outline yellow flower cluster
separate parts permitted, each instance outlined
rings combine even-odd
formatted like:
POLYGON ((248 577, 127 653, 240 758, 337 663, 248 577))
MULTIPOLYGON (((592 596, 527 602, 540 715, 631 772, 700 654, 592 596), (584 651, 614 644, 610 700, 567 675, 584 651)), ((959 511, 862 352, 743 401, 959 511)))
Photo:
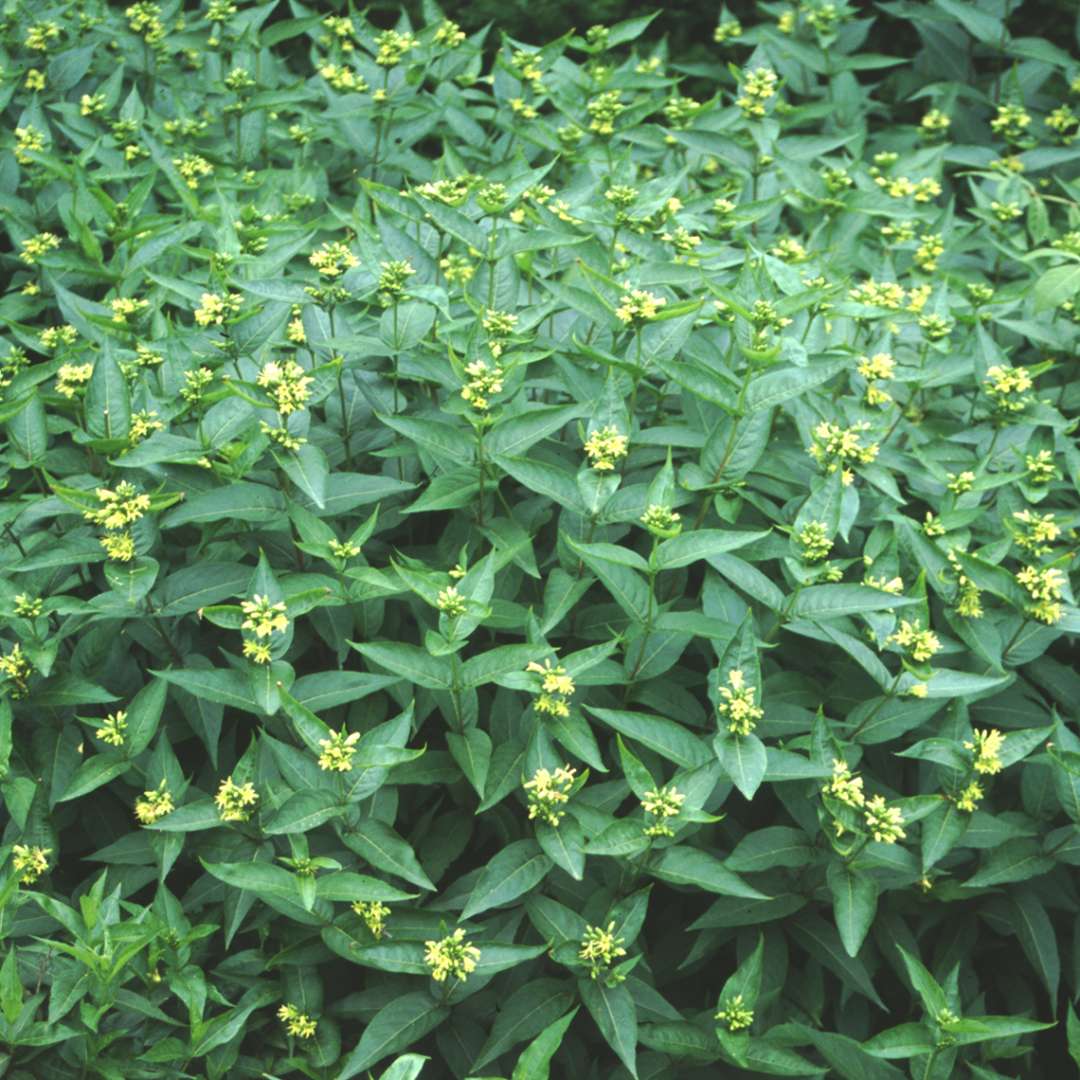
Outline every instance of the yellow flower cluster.
POLYGON ((129 441, 132 446, 136 445, 154 432, 164 430, 165 426, 155 410, 140 410, 132 414, 129 441))
POLYGON ((736 1032, 750 1027, 754 1019, 754 1011, 744 1005, 744 998, 743 994, 737 994, 724 1004, 715 1015, 715 1019, 725 1024, 730 1032, 736 1032))
POLYGON ((560 808, 569 800, 569 794, 574 784, 576 769, 567 765, 552 772, 545 768, 538 768, 530 779, 522 785, 528 793, 529 820, 539 818, 554 827, 558 827, 566 811, 560 808))
POLYGON ((925 203, 940 195, 942 190, 940 183, 936 180, 928 177, 915 181, 905 176, 890 178, 879 176, 874 179, 878 186, 884 189, 889 196, 896 199, 912 196, 916 202, 925 203))
POLYGON ((1021 104, 1007 103, 998 106, 996 116, 989 122, 992 131, 1010 141, 1014 141, 1022 136, 1031 123, 1032 117, 1021 104))
POLYGON ((458 591, 456 587, 451 586, 440 591, 436 598, 436 605, 439 611, 450 617, 458 617, 466 613, 467 607, 467 600, 458 591))
POLYGON ((907 836, 903 828, 904 819, 900 808, 887 806, 885 798, 879 794, 868 799, 865 805, 865 818, 866 824, 874 840, 881 843, 893 844, 907 836))
POLYGON ((201 156, 193 153, 187 153, 180 157, 173 159, 173 163, 189 189, 197 191, 201 179, 213 174, 214 169, 211 163, 201 156))
POLYGON ((317 762, 321 770, 328 771, 349 772, 352 767, 352 761, 356 751, 356 746, 362 735, 358 732, 347 732, 343 725, 340 731, 331 731, 329 739, 319 739, 319 745, 323 748, 317 762))
POLYGON ((542 665, 534 660, 527 665, 526 670, 539 675, 541 679, 540 693, 535 697, 534 706, 539 712, 562 718, 569 716, 569 699, 575 691, 575 685, 572 679, 561 665, 553 665, 550 657, 542 665))
POLYGON ((257 385, 267 390, 274 401, 278 412, 282 415, 286 416, 304 407, 310 395, 310 385, 314 380, 296 360, 288 360, 283 362, 270 361, 264 364, 256 380, 257 385))
POLYGON ((848 295, 851 300, 871 306, 881 307, 890 310, 901 310, 907 294, 904 288, 895 282, 878 282, 873 279, 869 279, 850 290, 848 295))
POLYGON ((956 804, 958 809, 965 812, 972 813, 977 807, 980 800, 984 797, 985 793, 981 785, 976 781, 972 781, 961 791, 956 800, 956 804))
POLYGON ((237 785, 231 775, 221 781, 214 800, 222 821, 231 822, 243 822, 249 820, 259 797, 254 785, 250 782, 237 785))
POLYGON ((645 834, 654 837, 664 836, 669 837, 674 835, 674 831, 668 823, 668 819, 677 817, 685 800, 685 795, 679 792, 675 786, 663 786, 658 789, 646 791, 641 801, 641 805, 646 814, 651 815, 656 819, 645 827, 645 834))
POLYGON ((129 318, 136 316, 150 305, 146 299, 123 297, 119 297, 111 300, 109 304, 113 313, 112 322, 120 324, 127 324, 129 318))
POLYGON ((34 265, 39 258, 60 246, 60 238, 51 232, 42 232, 20 242, 21 250, 19 257, 22 262, 28 265, 34 265))
POLYGON ((612 471, 616 462, 627 455, 629 442, 628 438, 612 425, 607 425, 592 432, 584 444, 584 449, 593 469, 600 471, 612 471))
POLYGON ((309 256, 309 262, 318 272, 322 277, 333 278, 358 265, 359 261, 357 257, 344 242, 325 242, 309 256))
POLYGON ((681 514, 665 506, 654 504, 650 504, 638 520, 654 535, 661 538, 670 538, 678 535, 681 530, 681 514))
POLYGON ((872 426, 864 420, 846 428, 828 421, 822 421, 812 431, 812 442, 807 451, 828 474, 840 471, 843 485, 851 485, 855 475, 848 466, 852 463, 866 465, 871 464, 877 457, 879 450, 877 442, 863 446, 861 434, 872 426))
POLYGON ((986 392, 998 409, 1005 412, 1018 412, 1023 410, 1030 399, 1028 392, 1033 388, 1033 381, 1026 367, 1012 367, 995 365, 988 368, 984 386, 986 392))
POLYGON ((11 652, 0 657, 0 673, 13 683, 13 688, 10 692, 12 697, 17 698, 25 697, 27 690, 27 681, 33 670, 31 663, 23 654, 20 643, 15 643, 11 652))
POLYGON ((655 295, 645 290, 631 288, 629 283, 624 283, 623 287, 625 291, 615 312, 616 317, 626 325, 639 325, 655 318, 660 308, 666 304, 666 298, 655 295))
POLYGON ((126 738, 125 733, 127 727, 126 712, 119 709, 116 713, 107 714, 97 730, 97 736, 102 742, 117 747, 123 746, 126 738))
POLYGON ((32 164, 32 159, 29 154, 42 151, 45 147, 45 138, 44 133, 28 123, 25 127, 16 127, 14 132, 16 141, 14 151, 16 159, 19 164, 32 164))
POLYGON ((93 362, 79 365, 64 364, 58 369, 56 387, 57 392, 70 399, 89 382, 93 374, 94 367, 93 362))
POLYGON ((489 336, 489 346, 494 357, 498 358, 503 351, 505 344, 505 339, 513 333, 518 321, 518 316, 511 313, 487 309, 482 318, 482 325, 485 331, 489 336))
POLYGON ((149 496, 138 491, 132 483, 123 480, 115 489, 98 488, 95 493, 100 505, 97 509, 87 510, 83 515, 85 519, 109 530, 120 530, 137 521, 150 509, 151 503, 149 496))
POLYGON ((889 403, 892 399, 889 394, 876 385, 875 380, 888 380, 893 378, 895 373, 895 361, 892 355, 888 353, 882 352, 869 356, 862 356, 857 366, 857 373, 867 381, 865 399, 868 405, 879 406, 889 403))
POLYGON ((744 737, 753 731, 756 724, 764 715, 763 709, 755 703, 756 689, 746 684, 745 676, 741 669, 735 668, 728 673, 726 686, 722 685, 718 688, 719 697, 718 712, 728 720, 728 732, 744 737))
POLYGON ((935 633, 928 629, 922 629, 918 621, 901 620, 898 629, 886 639, 886 644, 895 644, 908 651, 913 660, 920 663, 928 661, 938 652, 941 646, 940 641, 935 633))
POLYGON ((465 937, 465 930, 459 927, 451 934, 439 940, 430 940, 425 942, 425 962, 430 969, 432 978, 438 982, 443 982, 450 976, 463 981, 474 971, 481 956, 481 950, 468 942, 465 937))
POLYGON ((354 901, 351 906, 352 910, 363 920, 368 929, 376 939, 381 939, 385 928, 385 921, 391 910, 388 906, 378 901, 354 901))
POLYGON ((491 396, 503 390, 503 370, 497 365, 490 366, 483 360, 475 360, 464 368, 469 380, 462 385, 461 397, 476 409, 482 411, 488 409, 491 396))
POLYGON ((976 772, 986 775, 994 775, 1001 771, 1003 767, 1000 757, 1000 753, 1007 737, 998 729, 977 729, 973 730, 973 741, 965 741, 964 748, 974 753, 975 757, 974 768, 976 772))
POLYGON ((826 523, 818 521, 811 521, 796 534, 796 540, 800 546, 803 559, 808 562, 817 562, 826 559, 833 546, 833 542, 829 537, 826 523))
POLYGON ((227 318, 237 313, 241 307, 243 298, 239 293, 233 293, 219 294, 206 292, 201 295, 200 304, 194 311, 194 317, 197 324, 203 327, 214 325, 221 326, 227 318))
POLYGON ((736 99, 735 103, 747 118, 764 117, 766 110, 766 103, 776 94, 779 77, 773 69, 762 67, 744 70, 740 96, 736 99))
MULTIPOLYGON (((93 369, 93 363, 82 365, 63 365, 58 373, 57 390, 69 398, 74 392, 74 384, 88 381, 93 369), (67 392, 67 383, 72 384, 71 393, 67 392)), ((72 325, 64 325, 45 328, 38 337, 43 348, 49 351, 74 344, 78 338, 78 332, 72 325)))
POLYGON ((12 850, 12 860, 14 871, 20 875, 20 881, 25 884, 32 884, 48 869, 48 856, 52 849, 15 843, 12 850))
POLYGON ((948 130, 952 122, 950 117, 941 110, 935 108, 927 112, 920 121, 920 127, 923 133, 932 136, 942 135, 948 130))
POLYGON ((328 82, 333 89, 345 91, 365 92, 368 88, 367 82, 350 68, 344 65, 338 65, 328 62, 321 65, 318 70, 319 74, 328 82))
POLYGON ((833 765, 833 774, 826 786, 822 789, 823 793, 853 808, 861 808, 865 802, 865 797, 862 778, 852 772, 844 760, 834 758, 833 765))
POLYGON ((1062 611, 1060 600, 1066 580, 1062 571, 1055 567, 1038 568, 1027 565, 1015 575, 1018 583, 1024 587, 1035 602, 1028 609, 1029 613, 1042 622, 1052 624, 1060 619, 1062 611))
POLYGON ((589 129, 597 134, 607 136, 613 134, 615 121, 626 106, 621 102, 618 91, 607 91, 590 100, 587 104, 586 109, 590 118, 589 129))
POLYGON ((399 64, 406 53, 419 46, 419 40, 409 32, 400 32, 393 30, 386 30, 377 35, 375 42, 377 46, 375 61, 378 65, 389 68, 399 64))
POLYGON ((124 10, 131 30, 143 37, 147 44, 153 45, 158 43, 164 39, 166 32, 165 27, 161 19, 161 9, 159 5, 148 0, 140 0, 124 10))
POLYGON ((466 36, 457 23, 446 18, 436 30, 434 37, 435 42, 449 48, 455 48, 463 42, 466 36))
POLYGON ((1053 514, 1041 515, 1030 510, 1015 511, 1011 517, 1023 527, 1013 532, 1014 539, 1018 546, 1034 555, 1048 554, 1052 549, 1052 544, 1061 536, 1061 528, 1055 523, 1053 514))
POLYGON ((944 243, 940 234, 925 233, 920 238, 919 245, 914 254, 914 262, 925 272, 930 273, 937 269, 937 260, 944 252, 944 243))
POLYGON ((32 24, 27 28, 24 43, 30 50, 45 52, 49 50, 51 42, 55 41, 60 37, 61 31, 60 25, 53 21, 47 21, 32 24))
POLYGON ((417 272, 408 260, 393 260, 380 263, 381 271, 378 286, 380 303, 387 307, 396 302, 403 294, 409 278, 417 272))
POLYGON ((1027 472, 1029 482, 1035 485, 1043 485, 1048 483, 1059 475, 1052 450, 1041 450, 1035 455, 1025 455, 1025 468, 1027 472))
POLYGON ((904 587, 902 579, 898 576, 888 579, 882 576, 867 575, 864 579, 864 584, 870 587, 876 588, 891 594, 896 595, 902 594, 904 587))
POLYGON ((600 973, 618 958, 626 955, 626 951, 623 947, 624 939, 615 934, 615 922, 611 921, 606 928, 597 926, 587 925, 580 943, 578 954, 579 958, 589 964, 591 977, 596 980, 600 973))
POLYGON ((286 613, 287 609, 285 602, 271 602, 268 596, 255 594, 251 600, 242 601, 241 608, 246 617, 241 625, 241 629, 252 631, 259 639, 270 636, 273 632, 283 632, 288 629, 289 621, 286 613))
POLYGON ((35 598, 22 593, 14 595, 14 613, 18 616, 28 618, 35 618, 42 614, 43 606, 43 601, 39 598, 35 598))
POLYGON ((174 805, 171 794, 167 789, 166 781, 163 780, 157 789, 144 791, 143 795, 136 801, 134 810, 137 820, 142 824, 153 824, 173 811, 174 805))
POLYGON ((294 1005, 287 1003, 278 1008, 277 1016, 284 1023, 288 1036, 308 1039, 315 1035, 318 1022, 302 1012, 294 1005))

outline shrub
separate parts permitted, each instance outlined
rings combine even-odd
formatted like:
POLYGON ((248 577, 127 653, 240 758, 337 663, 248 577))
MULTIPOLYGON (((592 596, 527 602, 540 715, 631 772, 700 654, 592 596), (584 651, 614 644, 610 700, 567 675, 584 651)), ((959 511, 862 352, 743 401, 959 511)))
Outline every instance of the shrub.
POLYGON ((722 11, 708 62, 682 66, 645 39, 647 16, 536 47, 461 30, 428 3, 423 25, 378 31, 357 15, 213 0, 199 12, 142 1, 124 9, 91 1, 8 13, 2 27, 6 130, 0 164, 9 287, 0 301, 4 499, 0 509, 0 788, 7 813, 0 855, 0 1037, 11 1078, 356 1077, 728 1076, 1058 1080, 1078 1058, 1080 795, 1078 612, 1068 578, 1077 538, 1080 63, 995 3, 883 4, 874 40, 914 30, 921 44, 904 58, 865 49, 872 21, 847 4, 802 4, 741 25, 722 11))

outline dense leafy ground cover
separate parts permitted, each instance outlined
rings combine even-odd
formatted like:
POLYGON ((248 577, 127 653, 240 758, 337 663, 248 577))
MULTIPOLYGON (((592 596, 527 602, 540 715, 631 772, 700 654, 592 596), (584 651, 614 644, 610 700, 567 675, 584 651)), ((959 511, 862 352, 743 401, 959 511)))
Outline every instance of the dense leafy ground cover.
POLYGON ((856 1080, 1060 1080, 1079 1058, 1080 687, 1071 570, 1080 507, 1076 359, 1080 313, 1080 63, 1001 2, 764 5, 752 24, 721 11, 708 62, 678 63, 641 18, 535 47, 489 31, 468 36, 428 4, 423 25, 380 30, 358 15, 216 0, 201 10, 88 3, 7 7, 0 28, 3 499, 0 503, 0 1015, 1 1073, 14 1078, 466 1078, 778 1076, 856 1080), (901 58, 868 48, 870 35, 919 43, 901 58))

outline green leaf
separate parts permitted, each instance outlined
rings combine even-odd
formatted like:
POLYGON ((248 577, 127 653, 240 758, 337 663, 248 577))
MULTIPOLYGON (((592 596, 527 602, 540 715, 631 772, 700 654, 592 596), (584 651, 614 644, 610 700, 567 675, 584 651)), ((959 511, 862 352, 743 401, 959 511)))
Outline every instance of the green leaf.
POLYGON ((768 762, 765 746, 759 738, 752 733, 744 736, 731 734, 724 730, 714 738, 713 745, 716 756, 725 771, 747 801, 753 798, 766 774, 768 762))
POLYGON ((434 886, 417 859, 412 847, 389 826, 375 819, 365 819, 355 830, 342 834, 342 839, 348 847, 370 863, 372 867, 397 876, 426 890, 434 890, 434 886))
POLYGON ((336 1073, 336 1080, 350 1080, 397 1051, 414 1044, 441 1024, 450 1014, 450 1009, 435 1002, 426 992, 416 991, 397 997, 379 1010, 366 1026, 357 1045, 341 1064, 340 1071, 336 1073))
POLYGON ((868 874, 836 860, 829 863, 827 878, 833 901, 834 918, 840 938, 849 956, 856 957, 872 924, 877 908, 879 889, 876 881, 868 874))
POLYGON ((633 1077, 637 1078, 636 1052, 637 1034, 637 1010, 629 990, 624 983, 610 987, 599 981, 581 979, 578 983, 580 997, 604 1038, 633 1077))
POLYGON ((688 886, 727 896, 759 900, 769 899, 766 895, 748 885, 714 856, 700 849, 682 846, 665 849, 647 866, 650 874, 673 884, 688 886))
POLYGON ((567 1029, 577 1013, 576 1008, 547 1027, 542 1032, 519 1057, 510 1080, 549 1080, 551 1059, 560 1046, 567 1029))
POLYGON ((635 740, 669 760, 685 768, 693 768, 708 763, 712 758, 700 737, 673 721, 657 715, 598 708, 585 706, 587 711, 624 736, 635 740))
POLYGON ((826 584, 805 588, 798 595, 793 606, 793 613, 798 616, 811 619, 835 618, 841 616, 895 609, 916 603, 915 599, 891 594, 868 586, 840 584, 826 584))
POLYGON ((483 870, 465 905, 461 918, 466 920, 492 908, 507 904, 534 888, 547 875, 553 863, 534 840, 520 840, 508 845, 493 858, 483 870))
POLYGON ((660 570, 668 570, 687 566, 696 561, 731 551, 763 539, 769 535, 769 531, 753 532, 729 532, 705 529, 681 534, 660 544, 656 552, 656 567, 660 570))

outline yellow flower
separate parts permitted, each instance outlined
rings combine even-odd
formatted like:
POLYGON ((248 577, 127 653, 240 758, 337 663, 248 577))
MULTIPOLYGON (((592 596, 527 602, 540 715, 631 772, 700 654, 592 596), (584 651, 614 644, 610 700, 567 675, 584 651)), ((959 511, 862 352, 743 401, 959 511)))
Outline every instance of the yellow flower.
POLYGON ((141 519, 151 504, 149 496, 140 492, 134 485, 127 481, 123 481, 114 489, 98 488, 95 494, 101 506, 97 509, 85 511, 83 515, 85 519, 109 530, 119 530, 141 519))
POLYGON ((561 665, 553 665, 549 657, 542 665, 534 661, 528 664, 526 670, 541 675, 541 690, 534 702, 534 707, 539 712, 563 718, 569 716, 569 699, 575 691, 575 685, 572 679, 561 665))
POLYGON ((265 664, 270 662, 272 658, 272 652, 270 644, 254 641, 250 639, 245 639, 242 648, 243 655, 247 657, 257 664, 265 664))
POLYGON ((458 617, 466 613, 467 607, 466 598, 462 596, 455 587, 449 587, 437 593, 436 604, 439 611, 450 617, 458 617))
POLYGON ((378 901, 354 901, 351 906, 353 911, 364 921, 369 930, 376 939, 381 939, 385 928, 385 920, 392 910, 388 906, 378 901))
POLYGON ((678 815, 685 800, 685 795, 679 792, 675 786, 664 786, 654 790, 646 791, 641 801, 641 805, 646 814, 652 815, 656 820, 645 827, 645 834, 651 836, 674 836, 674 831, 667 822, 678 815))
POLYGON ((592 467, 597 471, 612 471, 616 462, 628 454, 629 439, 611 424, 601 428, 593 431, 584 444, 584 449, 592 467))
POLYGON ((822 790, 823 793, 853 808, 862 808, 865 803, 865 797, 862 778, 851 772, 845 761, 838 759, 833 760, 833 773, 830 780, 822 790))
POLYGON ((626 325, 638 325, 656 318, 660 308, 667 304, 666 298, 651 293, 645 290, 632 288, 628 282, 623 285, 624 291, 614 315, 626 325))
POLYGON ((48 866, 47 856, 51 853, 52 848, 15 844, 12 850, 12 857, 13 867, 16 873, 20 874, 20 881, 25 884, 32 884, 47 870, 48 866))
POLYGON ((179 158, 173 159, 173 163, 189 189, 198 190, 200 179, 212 174, 214 170, 212 165, 204 158, 196 154, 188 153, 179 158))
POLYGON ((93 374, 94 366, 91 362, 79 365, 64 364, 58 369, 56 387, 57 392, 70 399, 89 382, 93 374))
POLYGON ((237 313, 242 305, 242 295, 234 293, 227 293, 222 295, 206 292, 201 295, 200 304, 194 311, 194 319, 199 326, 222 325, 226 318, 237 313))
POLYGON ((349 249, 347 244, 342 242, 328 242, 323 244, 309 256, 309 262, 324 277, 333 278, 358 265, 359 260, 349 249))
POLYGON ((746 684, 744 673, 736 667, 727 674, 727 686, 721 685, 718 690, 721 699, 717 710, 728 719, 728 732, 741 736, 749 735, 764 714, 763 709, 755 703, 756 690, 746 684))
POLYGON ((481 956, 481 950, 465 940, 465 930, 459 927, 451 934, 439 940, 430 940, 425 942, 425 962, 431 970, 431 976, 435 981, 442 982, 451 976, 462 981, 474 971, 481 956))
POLYGON ((1027 566, 1015 574, 1017 582, 1024 587, 1035 602, 1026 609, 1037 619, 1048 624, 1053 624, 1061 618, 1062 608, 1060 600, 1066 579, 1062 571, 1055 567, 1047 567, 1039 568, 1027 566))
POLYGON ((560 807, 568 801, 570 791, 574 784, 576 769, 568 765, 556 769, 554 773, 545 768, 538 768, 531 779, 522 785, 528 793, 529 819, 539 818, 556 828, 566 813, 560 807))
POLYGON ((264 364, 256 380, 257 384, 267 390, 274 401, 278 412, 284 416, 303 409, 310 395, 310 385, 314 381, 300 364, 293 360, 288 360, 281 363, 270 361, 264 364))
POLYGON ((321 770, 347 772, 351 770, 353 757, 356 752, 356 744, 362 736, 359 732, 347 732, 343 726, 339 732, 331 731, 329 739, 320 739, 319 744, 323 749, 317 761, 321 770))
POLYGON ((973 740, 964 742, 964 748, 975 754, 974 768, 976 772, 986 775, 994 775, 1001 771, 1003 767, 1000 757, 1001 750, 1005 742, 1006 736, 997 729, 977 729, 973 730, 973 740))
POLYGON ((229 822, 241 822, 249 820, 259 796, 253 784, 249 782, 239 785, 234 782, 232 775, 221 781, 214 801, 218 808, 220 819, 229 822))
POLYGON ((754 1011, 745 1006, 743 994, 737 994, 724 1004, 715 1015, 715 1019, 719 1020, 725 1024, 730 1032, 735 1032, 750 1027, 754 1019, 754 1011))
POLYGON ((277 1015, 284 1025, 289 1036, 305 1039, 313 1037, 316 1032, 318 1021, 299 1011, 296 1006, 286 1003, 279 1008, 277 1015))
POLYGON ((972 781, 964 789, 957 798, 956 803, 958 809, 970 813, 977 809, 978 802, 983 798, 985 793, 981 786, 978 782, 972 781))
POLYGON ((121 710, 106 716, 97 730, 97 737, 103 742, 116 747, 122 746, 125 741, 125 733, 127 726, 125 711, 121 710))
POLYGON ((623 947, 624 939, 615 935, 615 922, 611 921, 606 928, 597 926, 587 925, 579 946, 578 957, 590 965, 590 976, 596 980, 602 971, 618 958, 626 955, 626 951, 623 947))
POLYGON ((22 250, 19 257, 21 261, 28 265, 34 265, 39 258, 60 246, 60 238, 51 232, 42 232, 20 242, 22 250))
POLYGON ((865 805, 865 822, 875 841, 893 845, 897 840, 906 838, 906 833, 902 827, 904 819, 901 810, 897 807, 888 807, 883 796, 877 795, 868 800, 865 805))
POLYGON ((173 811, 174 806, 171 794, 167 789, 164 779, 157 789, 144 791, 143 796, 135 802, 135 816, 141 824, 153 824, 173 811))
POLYGON ((267 637, 276 632, 284 632, 289 626, 286 603, 282 602, 271 602, 268 596, 256 594, 249 600, 242 601, 241 608, 246 617, 241 625, 241 629, 251 631, 259 638, 267 637))
POLYGON ((922 630, 918 621, 901 620, 898 629, 886 639, 886 643, 895 644, 908 651, 914 660, 921 663, 929 660, 941 649, 940 641, 934 632, 928 629, 922 630))

